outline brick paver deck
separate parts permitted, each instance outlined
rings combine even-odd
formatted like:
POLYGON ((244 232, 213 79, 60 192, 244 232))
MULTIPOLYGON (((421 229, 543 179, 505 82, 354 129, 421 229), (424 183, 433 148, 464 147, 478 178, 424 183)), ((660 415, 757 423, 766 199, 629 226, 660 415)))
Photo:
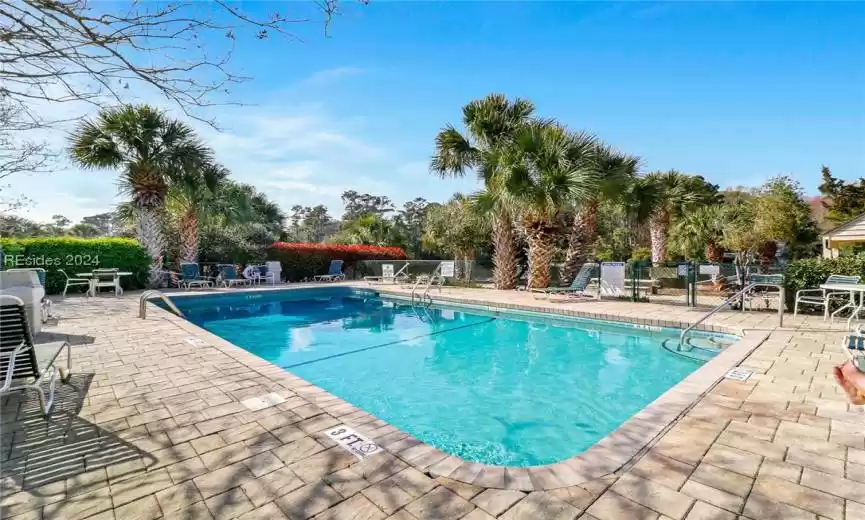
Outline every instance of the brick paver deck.
MULTIPOLYGON (((819 519, 855 520, 865 518, 865 413, 848 405, 832 382, 831 367, 841 361, 839 326, 827 326, 819 318, 787 316, 784 329, 775 329, 777 317, 769 313, 720 312, 709 323, 719 328, 770 332, 769 337, 740 364, 755 372, 747 383, 722 379, 647 447, 614 473, 576 485, 531 492, 505 488, 512 482, 557 478, 520 471, 482 472, 486 487, 469 483, 472 469, 430 449, 385 423, 292 375, 163 311, 152 308, 147 320, 137 319, 137 297, 70 298, 55 307, 61 323, 45 330, 44 339, 67 338, 74 343, 72 384, 58 386, 58 405, 50 420, 42 419, 35 395, 16 393, 2 398, 0 472, 0 517, 20 519, 153 519, 157 518, 338 519, 592 519, 819 519), (384 445, 386 452, 360 462, 327 439, 323 431, 341 422, 350 425, 384 445), (272 392, 280 394, 286 402, 253 413, 239 401, 272 392), (192 337, 206 338, 204 346, 184 341, 192 337)), ((556 304, 535 301, 525 293, 446 289, 443 297, 598 314, 659 324, 692 322, 702 311, 664 305, 611 302, 556 304)))

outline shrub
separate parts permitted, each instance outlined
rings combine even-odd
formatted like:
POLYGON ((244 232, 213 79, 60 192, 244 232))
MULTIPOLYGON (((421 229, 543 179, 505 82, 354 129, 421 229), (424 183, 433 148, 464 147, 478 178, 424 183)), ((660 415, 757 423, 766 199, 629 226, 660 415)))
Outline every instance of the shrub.
POLYGON ((816 288, 832 274, 843 275, 859 275, 865 281, 865 253, 857 256, 844 257, 831 259, 815 258, 791 261, 788 265, 785 274, 786 303, 789 309, 793 308, 796 291, 803 289, 816 288))
POLYGON ((78 272, 89 272, 96 268, 117 268, 134 274, 121 279, 123 287, 133 289, 145 287, 150 260, 144 249, 136 240, 125 238, 38 237, 37 238, 13 238, 0 240, 5 256, 5 269, 14 268, 40 267, 46 269, 46 293, 51 294, 61 293, 65 285, 65 277, 57 269, 62 269, 72 277, 78 272))
POLYGON ((282 268, 282 276, 289 281, 299 281, 320 274, 326 274, 330 261, 336 259, 345 261, 343 270, 353 267, 356 262, 366 260, 395 260, 406 259, 406 253, 402 248, 367 245, 349 245, 310 243, 292 243, 276 242, 269 247, 267 251, 268 260, 280 261, 282 268))
POLYGON ((639 261, 643 261, 651 259, 651 249, 646 247, 638 247, 632 250, 630 260, 639 261))

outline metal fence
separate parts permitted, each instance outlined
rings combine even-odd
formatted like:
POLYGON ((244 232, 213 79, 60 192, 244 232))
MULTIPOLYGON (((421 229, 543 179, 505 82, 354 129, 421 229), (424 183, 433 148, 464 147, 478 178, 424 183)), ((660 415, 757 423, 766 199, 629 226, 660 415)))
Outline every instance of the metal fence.
MULTIPOLYGON (((751 274, 783 274, 785 266, 776 264, 770 266, 756 265, 738 266, 732 263, 717 263, 682 261, 673 261, 654 266, 650 261, 628 261, 625 266, 624 291, 617 295, 605 295, 604 298, 619 298, 633 301, 663 303, 687 306, 714 307, 739 290, 751 274)), ((399 272, 408 265, 402 272, 412 277, 432 274, 442 260, 372 260, 358 262, 349 277, 360 280, 365 276, 382 276, 382 264, 394 265, 394 273, 399 272)), ((489 263, 476 261, 459 261, 455 263, 456 278, 485 286, 491 286, 493 281, 493 268, 489 263)), ((600 291, 602 262, 592 262, 585 265, 594 266, 587 292, 600 291)), ((567 285, 561 274, 562 265, 554 263, 551 267, 551 285, 567 285)), ((518 285, 526 286, 528 279, 527 269, 522 266, 518 272, 518 285)), ((777 300, 766 299, 765 309, 777 309, 777 300)))

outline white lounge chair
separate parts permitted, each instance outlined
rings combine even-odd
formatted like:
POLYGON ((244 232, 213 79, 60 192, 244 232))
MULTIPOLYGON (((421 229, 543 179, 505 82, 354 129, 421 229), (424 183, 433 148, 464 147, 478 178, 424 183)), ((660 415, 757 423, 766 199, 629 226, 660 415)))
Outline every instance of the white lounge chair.
POLYGON ((34 390, 38 393, 43 414, 48 415, 53 404, 57 376, 59 371, 62 382, 67 382, 71 372, 71 354, 69 344, 64 341, 41 344, 34 344, 32 339, 23 301, 15 296, 0 295, 0 380, 2 384, 0 395, 16 390, 34 390), (65 347, 67 355, 66 368, 57 367, 56 362, 65 347), (41 384, 48 380, 48 396, 47 400, 41 384))
POLYGON ((249 285, 252 281, 238 277, 235 266, 232 264, 218 264, 218 268, 220 275, 220 279, 219 283, 225 287, 232 287, 238 285, 249 285))
POLYGON ((407 261, 401 269, 394 273, 393 268, 393 264, 382 264, 382 276, 365 276, 364 280, 371 284, 380 283, 388 283, 393 284, 408 281, 409 277, 407 271, 409 264, 407 261))

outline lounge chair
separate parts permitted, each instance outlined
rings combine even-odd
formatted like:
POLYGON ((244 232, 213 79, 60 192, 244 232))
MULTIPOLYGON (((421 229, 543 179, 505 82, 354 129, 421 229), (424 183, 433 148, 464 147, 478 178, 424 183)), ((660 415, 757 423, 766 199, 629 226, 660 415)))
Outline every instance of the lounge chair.
MULTIPOLYGON (((829 292, 825 289, 816 288, 814 289, 805 289, 797 291, 795 300, 794 311, 794 317, 798 312, 798 308, 800 303, 807 305, 822 306, 824 309, 824 322, 829 317, 830 305, 830 300, 834 297, 840 297, 853 298, 850 293, 844 292, 829 292)), ((826 284, 833 283, 845 284, 843 283, 858 284, 862 278, 858 276, 832 275, 828 277, 825 282, 826 284)))
POLYGON ((316 275, 312 278, 316 281, 333 281, 344 280, 345 276, 342 271, 343 260, 332 260, 330 264, 328 273, 323 275, 316 275))
POLYGON ((260 265, 256 266, 257 271, 256 280, 260 283, 269 281, 271 285, 275 285, 276 281, 275 273, 269 270, 268 265, 260 265))
POLYGON ((393 264, 382 264, 382 276, 365 276, 364 280, 371 284, 378 283, 387 283, 394 284, 408 281, 409 276, 406 272, 410 263, 407 262, 398 272, 394 273, 393 268, 393 264))
POLYGON ((180 276, 177 282, 178 286, 187 289, 189 289, 194 286, 201 287, 213 287, 213 281, 200 275, 199 264, 192 262, 184 262, 180 264, 180 276))
POLYGON ((235 266, 232 264, 218 264, 217 267, 220 275, 219 282, 223 287, 232 287, 238 285, 250 285, 250 280, 238 277, 235 266))
POLYGON ((537 298, 537 295, 546 295, 548 300, 551 295, 558 294, 562 294, 568 297, 585 298, 590 298, 597 299, 599 294, 593 294, 585 292, 591 280, 591 276, 597 264, 584 264, 569 286, 565 287, 549 287, 542 289, 530 289, 533 297, 537 298))
POLYGON ((69 343, 63 341, 34 345, 32 339, 23 301, 19 298, 8 295, 0 295, 0 379, 2 383, 0 395, 16 390, 37 390, 40 400, 40 404, 43 414, 48 415, 53 404, 57 375, 59 371, 63 383, 67 382, 71 372, 71 355, 69 343), (55 364, 64 347, 67 354, 66 369, 61 368, 55 364), (48 380, 48 400, 40 384, 48 380))

